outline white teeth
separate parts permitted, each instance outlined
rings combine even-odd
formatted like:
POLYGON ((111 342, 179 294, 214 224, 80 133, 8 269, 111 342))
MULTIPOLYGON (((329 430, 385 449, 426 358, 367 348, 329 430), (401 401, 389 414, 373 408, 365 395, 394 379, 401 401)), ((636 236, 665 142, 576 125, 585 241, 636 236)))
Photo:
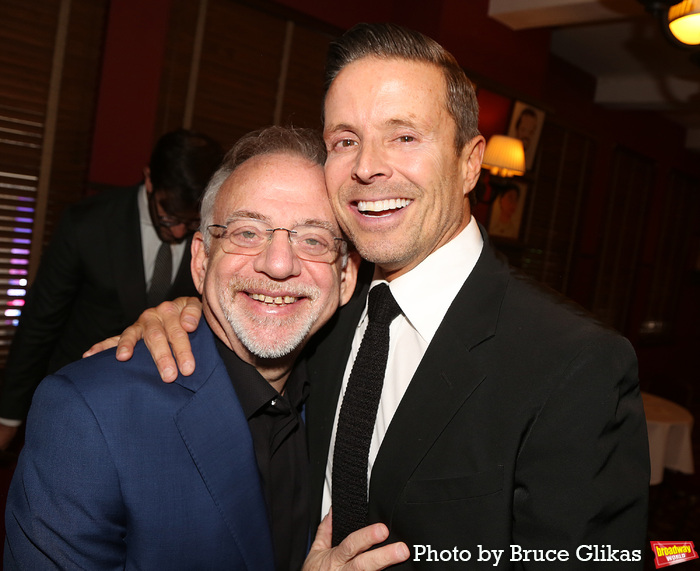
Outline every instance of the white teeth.
POLYGON ((298 298, 290 296, 278 296, 274 297, 268 296, 261 294, 253 293, 248 295, 253 299, 267 304, 281 305, 291 304, 296 302, 298 298))
POLYGON ((412 202, 408 199, 399 198, 397 199, 388 199, 376 201, 358 201, 358 210, 365 212, 380 212, 404 208, 412 202))

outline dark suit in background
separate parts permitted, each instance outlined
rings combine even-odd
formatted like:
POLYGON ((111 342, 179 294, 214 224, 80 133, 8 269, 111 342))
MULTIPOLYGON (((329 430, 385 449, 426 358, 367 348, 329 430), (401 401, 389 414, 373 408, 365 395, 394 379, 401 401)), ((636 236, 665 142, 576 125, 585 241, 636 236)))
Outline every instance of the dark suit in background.
MULTIPOLYGON (((593 321, 572 304, 515 274, 494 254, 483 231, 485 243, 481 256, 433 338, 387 430, 371 474, 369 494, 369 522, 384 522, 390 529, 389 541, 404 540, 409 546, 428 545, 437 550, 468 549, 472 554, 471 562, 407 561, 405 568, 477 568, 494 563, 476 562, 479 544, 485 549, 506 549, 498 568, 520 568, 520 564, 510 561, 509 545, 516 544, 528 549, 567 549, 571 556, 567 563, 544 563, 563 570, 588 566, 619 568, 621 562, 578 562, 574 551, 581 545, 610 545, 615 549, 639 550, 645 542, 649 472, 648 448, 634 352, 627 340, 593 321)), ((331 333, 321 340, 308 365, 312 385, 307 417, 312 472, 313 517, 321 516, 321 496, 334 416, 353 335, 366 301, 366 288, 340 311, 331 333)))
MULTIPOLYGON (((137 203, 138 187, 110 190, 67 208, 42 259, 36 278, 29 291, 7 364, 0 407, 0 418, 25 419, 30 405, 33 391, 44 376, 81 357, 82 353, 98 341, 117 334, 136 319, 147 306, 139 213, 137 203)), ((197 295, 190 273, 189 238, 177 275, 168 298, 197 295)))

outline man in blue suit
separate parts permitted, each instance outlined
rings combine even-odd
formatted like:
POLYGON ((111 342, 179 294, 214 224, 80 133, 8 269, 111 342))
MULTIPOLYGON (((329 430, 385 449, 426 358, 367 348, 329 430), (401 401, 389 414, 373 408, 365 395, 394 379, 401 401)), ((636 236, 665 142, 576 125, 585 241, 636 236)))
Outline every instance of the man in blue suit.
POLYGON ((9 493, 6 518, 7 535, 4 555, 5 569, 230 569, 255 571, 300 569, 309 543, 307 459, 303 414, 306 386, 305 371, 293 365, 304 344, 354 292, 357 260, 349 255, 326 194, 322 166, 326 153, 319 136, 310 131, 271 128, 243 137, 230 152, 208 186, 202 205, 202 227, 192 240, 192 276, 203 301, 205 319, 190 338, 200 366, 194 375, 163 384, 145 346, 140 344, 128 366, 116 362, 109 352, 70 365, 43 380, 35 395, 28 420, 26 441, 9 493))

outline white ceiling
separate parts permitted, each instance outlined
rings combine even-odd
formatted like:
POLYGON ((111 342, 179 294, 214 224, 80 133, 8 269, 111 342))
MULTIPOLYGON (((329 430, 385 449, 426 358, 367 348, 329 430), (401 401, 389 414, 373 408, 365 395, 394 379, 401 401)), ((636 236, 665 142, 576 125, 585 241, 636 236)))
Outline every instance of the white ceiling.
POLYGON ((489 16, 515 30, 544 27, 552 28, 552 52, 598 78, 595 101, 604 106, 633 109, 652 109, 661 111, 673 120, 685 126, 687 135, 686 147, 700 151, 700 56, 700 50, 695 51, 697 64, 690 60, 691 52, 673 47, 662 34, 659 25, 637 0, 489 0, 489 16))

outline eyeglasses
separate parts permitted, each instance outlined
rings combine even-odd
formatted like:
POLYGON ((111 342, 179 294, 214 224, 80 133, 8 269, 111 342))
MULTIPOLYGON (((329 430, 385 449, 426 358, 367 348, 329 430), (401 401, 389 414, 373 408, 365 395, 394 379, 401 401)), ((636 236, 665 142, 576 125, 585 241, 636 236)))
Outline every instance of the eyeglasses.
POLYGON ((302 225, 289 229, 281 227, 268 228, 269 224, 257 220, 245 219, 230 222, 226 225, 213 224, 207 227, 212 237, 222 239, 222 250, 230 254, 255 255, 265 250, 270 243, 276 231, 281 230, 288 232, 288 239, 296 256, 301 259, 309 261, 331 263, 335 261, 340 252, 345 253, 346 243, 343 238, 335 237, 330 230, 322 227, 307 225, 302 225))
MULTIPOLYGON (((168 203, 166 191, 158 190, 148 193, 149 208, 153 220, 160 226, 166 228, 172 228, 177 226, 184 225, 188 232, 193 232, 198 230, 201 223, 200 217, 196 216, 185 219, 167 214, 167 211, 162 204, 168 203), (162 214, 164 211, 166 214, 162 214)), ((197 214, 196 208, 192 214, 197 214)))
POLYGON ((199 218, 188 220, 184 220, 174 217, 167 216, 157 215, 158 223, 162 227, 169 228, 181 225, 185 225, 188 231, 194 231, 198 230, 201 222, 199 218))

